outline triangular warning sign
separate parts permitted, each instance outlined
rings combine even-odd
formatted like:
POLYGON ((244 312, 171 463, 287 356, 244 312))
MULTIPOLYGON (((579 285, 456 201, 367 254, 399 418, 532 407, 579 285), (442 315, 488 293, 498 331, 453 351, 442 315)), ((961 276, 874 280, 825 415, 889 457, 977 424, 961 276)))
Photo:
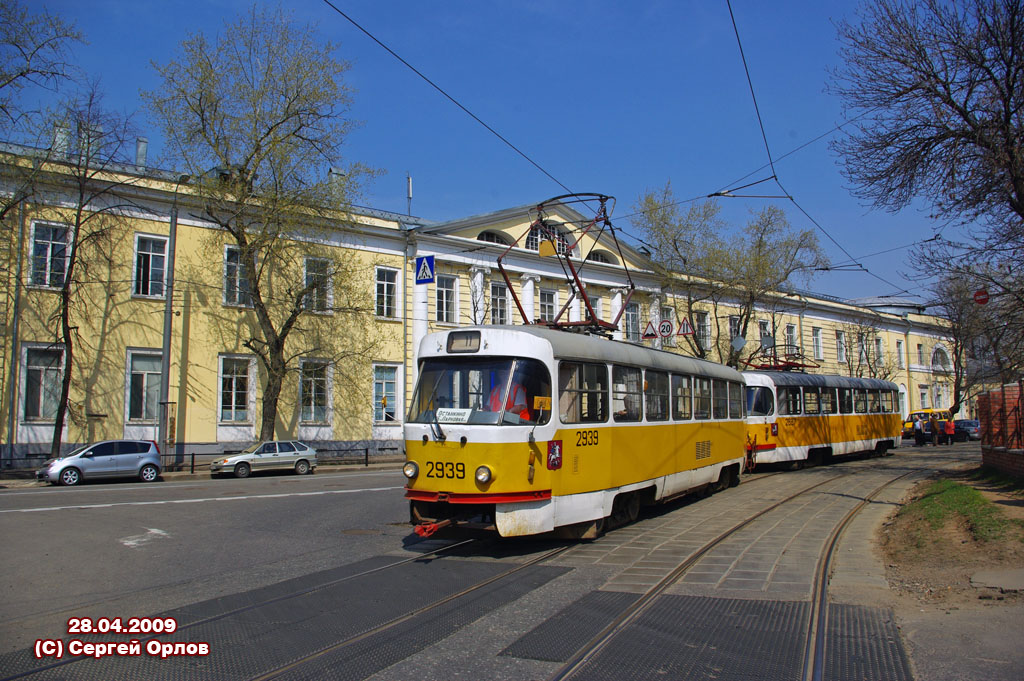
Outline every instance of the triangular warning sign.
POLYGON ((692 327, 690 324, 688 319, 684 317, 681 321, 679 327, 677 334, 681 336, 686 335, 692 335, 694 332, 692 327))
POLYGON ((433 281, 433 272, 428 259, 424 258, 421 262, 418 270, 416 276, 417 281, 433 281))
POLYGON ((644 339, 654 339, 658 337, 657 332, 654 326, 653 322, 649 322, 646 328, 642 337, 644 339))

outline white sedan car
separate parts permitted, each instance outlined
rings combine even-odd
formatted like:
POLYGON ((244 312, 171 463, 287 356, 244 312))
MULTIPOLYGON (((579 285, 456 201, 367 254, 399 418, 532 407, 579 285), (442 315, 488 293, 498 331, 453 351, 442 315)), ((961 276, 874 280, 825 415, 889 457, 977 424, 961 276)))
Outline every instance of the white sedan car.
POLYGON ((210 463, 211 476, 230 473, 239 478, 245 478, 258 471, 291 469, 300 475, 313 472, 317 465, 316 450, 299 441, 268 441, 258 443, 237 454, 216 459, 210 463))

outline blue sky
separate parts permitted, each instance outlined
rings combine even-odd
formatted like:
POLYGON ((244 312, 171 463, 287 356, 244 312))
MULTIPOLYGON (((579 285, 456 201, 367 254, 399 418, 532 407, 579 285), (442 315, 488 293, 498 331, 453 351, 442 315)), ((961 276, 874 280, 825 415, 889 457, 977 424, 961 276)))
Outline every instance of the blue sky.
MULTIPOLYGON (((641 192, 671 183, 678 199, 689 199, 769 176, 767 157, 726 1, 521 0, 516 2, 457 0, 336 0, 335 4, 572 190, 616 196, 615 226, 633 233, 627 217, 641 192)), ((407 172, 414 178, 413 214, 438 222, 538 202, 565 191, 499 140, 320 0, 294 0, 287 7, 338 46, 338 56, 352 63, 346 82, 355 89, 352 117, 363 124, 346 140, 347 157, 383 171, 357 203, 405 214, 407 172)), ((853 18, 855 3, 831 0, 776 2, 734 0, 732 5, 773 158, 777 158, 830 130, 843 120, 840 102, 824 92, 828 69, 840 65, 834 20, 853 18)), ((37 4, 75 23, 90 42, 75 49, 79 65, 100 82, 109 107, 138 114, 137 122, 151 141, 151 154, 158 154, 162 143, 142 113, 139 91, 156 87, 151 62, 166 63, 186 35, 200 30, 210 36, 251 4, 232 0, 175 3, 144 0, 47 0, 37 4)), ((804 210, 871 273, 840 271, 819 273, 805 288, 842 298, 924 292, 919 283, 905 280, 907 245, 930 238, 939 226, 917 209, 894 215, 867 207, 851 195, 828 145, 829 136, 775 163, 780 181, 804 210)), ((765 199, 723 199, 724 216, 739 227, 765 199)), ((775 199, 797 229, 817 229, 790 201, 775 199)), ((819 230, 819 240, 834 265, 849 260, 840 248, 819 230)), ((777 185, 766 183, 747 191, 759 194, 782 194, 777 185)))

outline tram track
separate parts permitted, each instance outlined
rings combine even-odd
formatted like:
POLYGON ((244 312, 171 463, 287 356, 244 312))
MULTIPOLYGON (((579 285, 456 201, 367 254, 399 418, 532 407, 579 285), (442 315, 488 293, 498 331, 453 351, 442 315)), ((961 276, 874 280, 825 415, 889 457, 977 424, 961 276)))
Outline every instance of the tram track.
MULTIPOLYGON (((247 677, 251 681, 263 681, 304 676, 317 662, 330 664, 329 657, 353 647, 353 654, 360 654, 359 645, 374 644, 374 638, 395 630, 419 617, 441 610, 461 599, 492 585, 496 585, 527 569, 550 561, 578 545, 567 544, 515 564, 508 569, 393 617, 388 620, 305 653, 283 664, 247 677)), ((835 481, 865 472, 860 467, 828 477, 772 503, 756 513, 745 518, 703 545, 611 622, 550 679, 571 678, 601 651, 605 645, 646 611, 663 592, 678 580, 711 550, 760 518, 780 507, 835 481)), ((469 547, 486 544, 486 539, 473 538, 455 542, 417 555, 283 594, 182 624, 177 633, 187 632, 212 623, 311 594, 345 582, 438 556, 445 556, 469 547)), ((0 679, 0 681, 11 681, 92 658, 81 656, 56 661, 0 679)), ((864 498, 835 531, 829 545, 829 556, 843 529, 862 507, 887 486, 910 472, 887 482, 864 498)), ((820 645, 819 639, 825 629, 824 607, 815 610, 815 628, 818 638, 808 637, 809 651, 820 645)), ((813 675, 820 664, 809 664, 806 679, 820 679, 813 675)), ((828 565, 819 560, 820 583, 828 573, 828 565)), ((779 473, 769 473, 743 483, 747 484, 775 476, 779 473)), ((821 656, 809 653, 808 660, 816 660, 821 656)))
MULTIPOLYGON (((176 630, 178 634, 234 616, 307 595, 356 579, 419 561, 476 543, 481 543, 482 539, 472 538, 454 542, 429 551, 373 568, 348 575, 253 603, 179 625, 176 630)), ((11 675, 0 677, 0 681, 13 681, 31 676, 43 672, 63 667, 93 658, 82 655, 65 658, 11 675)), ((143 646, 157 636, 138 638, 143 646)))
MULTIPOLYGON (((657 599, 700 561, 709 552, 747 526, 771 512, 821 487, 860 471, 850 471, 827 479, 790 495, 780 500, 737 523, 706 543, 645 592, 592 638, 552 675, 548 677, 548 681, 562 681, 578 675, 607 645, 651 608, 657 599)), ((833 529, 818 560, 812 592, 811 613, 808 623, 804 654, 804 674, 800 681, 821 681, 825 658, 825 636, 827 620, 828 582, 834 550, 846 527, 863 508, 887 487, 914 472, 909 471, 882 483, 859 502, 833 529)))

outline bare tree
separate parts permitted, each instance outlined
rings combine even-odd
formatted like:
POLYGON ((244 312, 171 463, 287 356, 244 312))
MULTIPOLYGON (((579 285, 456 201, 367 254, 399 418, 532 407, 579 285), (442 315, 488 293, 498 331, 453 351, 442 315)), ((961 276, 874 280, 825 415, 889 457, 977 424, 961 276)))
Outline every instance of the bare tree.
POLYGON ((61 138, 61 146, 43 169, 45 185, 56 194, 52 201, 43 196, 56 218, 45 253, 34 251, 29 278, 35 284, 58 288, 57 302, 48 321, 54 332, 54 342, 62 348, 64 366, 52 437, 51 456, 59 455, 64 426, 69 417, 83 425, 84 414, 70 398, 75 372, 76 350, 79 339, 78 321, 88 315, 93 296, 88 285, 104 279, 91 275, 91 269, 109 268, 113 241, 124 224, 122 213, 130 204, 121 194, 131 177, 119 172, 130 161, 134 146, 134 133, 130 120, 105 110, 98 90, 93 87, 68 102, 59 127, 65 131, 61 138))
POLYGON ((861 6, 860 23, 839 22, 838 29, 845 65, 833 73, 830 90, 842 97, 848 110, 861 116, 850 136, 833 144, 844 166, 846 176, 858 186, 858 193, 880 207, 898 211, 917 197, 928 201, 939 218, 960 222, 981 221, 990 228, 984 239, 993 243, 1011 242, 1020 246, 1024 233, 1024 0, 916 0, 873 0, 861 6))
MULTIPOLYGON (((0 0, 0 141, 10 144, 17 143, 43 149, 49 144, 42 140, 51 133, 52 117, 46 114, 40 102, 30 100, 29 95, 55 91, 79 74, 71 64, 70 47, 83 39, 74 27, 59 18, 44 12, 32 14, 22 5, 12 0, 0 0)), ((13 150, 0 147, 3 166, 2 181, 7 191, 0 192, 0 225, 4 222, 9 213, 31 195, 34 180, 44 159, 37 154, 34 164, 13 150)))
POLYGON ((677 310, 695 325, 698 311, 710 309, 714 337, 703 344, 695 337, 687 337, 695 356, 708 357, 714 348, 720 360, 734 367, 740 363, 742 352, 731 347, 732 334, 721 330, 734 325, 718 312, 723 306, 735 310, 737 332, 746 338, 749 325, 758 307, 771 307, 775 298, 796 277, 802 274, 807 276, 826 261, 813 231, 794 231, 780 208, 768 205, 757 212, 741 231, 730 235, 724 222, 719 216, 720 208, 713 200, 692 205, 684 216, 679 209, 669 184, 662 189, 642 195, 637 203, 633 222, 653 248, 652 257, 661 270, 665 286, 683 302, 685 310, 677 310))
POLYGON ((327 228, 327 217, 342 215, 366 170, 356 164, 329 180, 328 169, 340 165, 342 143, 353 124, 345 118, 351 95, 341 79, 349 66, 336 58, 334 45, 316 42, 314 27, 297 25, 283 10, 253 7, 246 15, 226 25, 213 43, 200 33, 184 40, 175 59, 156 68, 162 83, 159 89, 143 94, 168 139, 170 162, 195 178, 192 188, 203 208, 200 217, 219 226, 235 248, 233 303, 253 310, 257 322, 242 343, 258 357, 267 375, 262 401, 260 438, 273 438, 283 381, 301 355, 323 351, 307 347, 289 352, 287 341, 307 310, 303 303, 329 278, 304 279, 302 261, 307 250, 296 237, 313 238, 327 228))
POLYGON ((899 357, 893 352, 888 352, 881 348, 881 319, 875 316, 850 318, 837 326, 837 330, 842 331, 845 346, 846 367, 848 375, 855 377, 891 380, 900 374, 899 357))

